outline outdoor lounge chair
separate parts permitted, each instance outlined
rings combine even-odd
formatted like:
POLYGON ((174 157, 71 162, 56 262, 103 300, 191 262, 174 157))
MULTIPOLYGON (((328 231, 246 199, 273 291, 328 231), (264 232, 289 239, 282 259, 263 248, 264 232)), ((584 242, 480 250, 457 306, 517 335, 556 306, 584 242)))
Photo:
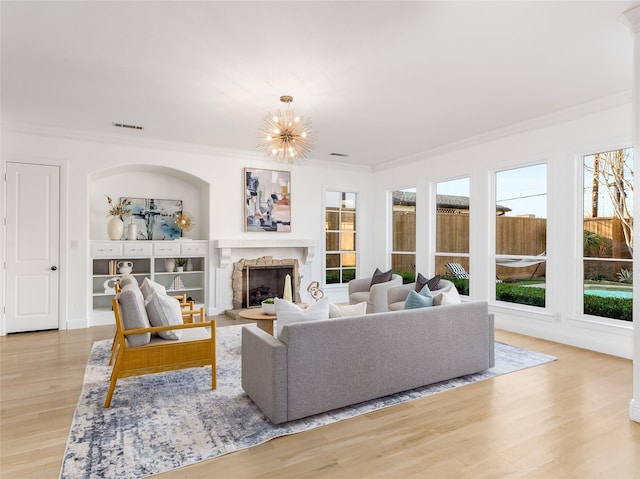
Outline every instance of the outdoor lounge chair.
MULTIPOLYGON (((460 263, 448 263, 444 266, 448 269, 452 276, 458 279, 470 279, 469 274, 460 263)), ((496 283, 502 283, 502 280, 496 276, 496 283)))

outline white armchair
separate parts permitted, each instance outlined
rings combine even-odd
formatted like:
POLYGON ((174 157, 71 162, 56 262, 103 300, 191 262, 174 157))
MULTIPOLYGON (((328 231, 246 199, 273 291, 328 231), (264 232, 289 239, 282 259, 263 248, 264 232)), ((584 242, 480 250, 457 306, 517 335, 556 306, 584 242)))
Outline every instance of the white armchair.
POLYGON ((367 313, 383 312, 388 311, 387 292, 390 287, 402 285, 402 276, 393 274, 390 281, 371 285, 372 277, 360 278, 352 280, 348 283, 349 300, 350 304, 355 304, 367 301, 367 313))

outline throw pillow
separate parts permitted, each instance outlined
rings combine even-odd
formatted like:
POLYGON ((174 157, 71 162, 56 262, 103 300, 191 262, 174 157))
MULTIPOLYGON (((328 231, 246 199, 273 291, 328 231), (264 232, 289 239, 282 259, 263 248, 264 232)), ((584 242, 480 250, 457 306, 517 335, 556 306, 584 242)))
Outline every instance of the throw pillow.
MULTIPOLYGON (((183 319, 180 306, 179 301, 161 292, 154 291, 145 302, 145 305, 149 320, 152 326, 162 326, 183 324, 183 319)), ((171 330, 167 331, 162 331, 157 333, 159 337, 169 340, 179 340, 182 336, 182 330, 171 330)))
POLYGON ((371 283, 370 286, 374 286, 372 285, 390 281, 392 278, 392 270, 389 270, 385 272, 379 271, 381 270, 377 267, 372 277, 371 283))
POLYGON ((453 286, 447 290, 439 292, 434 295, 434 305, 438 306, 439 305, 459 304, 461 301, 459 294, 455 286, 453 286))
POLYGON ((277 335, 279 336, 283 327, 287 324, 304 321, 320 320, 329 318, 329 303, 328 298, 324 298, 310 305, 305 310, 291 302, 277 298, 275 299, 277 326, 277 335))
POLYGON ((405 309, 415 309, 427 307, 432 307, 434 299, 431 292, 428 288, 423 288, 421 292, 419 293, 413 290, 410 291, 408 296, 405 302, 405 309))
POLYGON ((440 275, 435 275, 435 276, 429 279, 426 284, 431 292, 437 289, 441 279, 440 275))
POLYGON ((367 307, 367 302, 362 302, 352 305, 343 305, 329 304, 329 318, 336 318, 343 317, 358 316, 365 315, 367 307))
MULTIPOLYGON (((142 293, 137 285, 129 285, 122 289, 117 297, 120 307, 122 325, 125 330, 150 327, 150 323, 147 314, 142 293)), ((129 346, 140 346, 148 344, 151 338, 150 332, 126 336, 126 339, 129 346)))
POLYGON ((166 294, 166 288, 162 285, 156 282, 152 281, 148 278, 145 278, 140 287, 146 302, 150 296, 153 292, 157 292, 162 294, 166 294))
POLYGON ((122 289, 126 287, 127 285, 131 285, 138 286, 138 284, 136 278, 132 275, 126 275, 122 277, 121 277, 119 281, 120 288, 122 289))
POLYGON ((423 288, 427 284, 429 280, 420 273, 417 274, 415 285, 415 290, 416 292, 420 292, 423 288))

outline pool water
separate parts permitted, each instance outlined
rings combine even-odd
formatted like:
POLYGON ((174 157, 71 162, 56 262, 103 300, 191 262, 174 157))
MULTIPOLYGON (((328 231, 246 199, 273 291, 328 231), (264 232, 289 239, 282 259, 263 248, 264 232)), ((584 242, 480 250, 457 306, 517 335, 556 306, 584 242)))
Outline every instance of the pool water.
POLYGON ((632 291, 613 290, 599 289, 585 289, 584 292, 585 295, 599 296, 600 297, 610 298, 631 299, 632 297, 632 291))

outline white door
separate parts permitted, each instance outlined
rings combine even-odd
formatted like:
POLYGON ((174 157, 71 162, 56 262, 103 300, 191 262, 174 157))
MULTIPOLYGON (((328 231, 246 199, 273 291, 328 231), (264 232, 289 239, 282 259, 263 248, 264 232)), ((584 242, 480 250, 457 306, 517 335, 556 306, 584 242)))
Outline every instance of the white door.
POLYGON ((7 205, 6 230, 6 300, 5 329, 7 333, 38 330, 55 329, 59 328, 59 204, 59 166, 41 165, 8 162, 6 182, 7 205))

